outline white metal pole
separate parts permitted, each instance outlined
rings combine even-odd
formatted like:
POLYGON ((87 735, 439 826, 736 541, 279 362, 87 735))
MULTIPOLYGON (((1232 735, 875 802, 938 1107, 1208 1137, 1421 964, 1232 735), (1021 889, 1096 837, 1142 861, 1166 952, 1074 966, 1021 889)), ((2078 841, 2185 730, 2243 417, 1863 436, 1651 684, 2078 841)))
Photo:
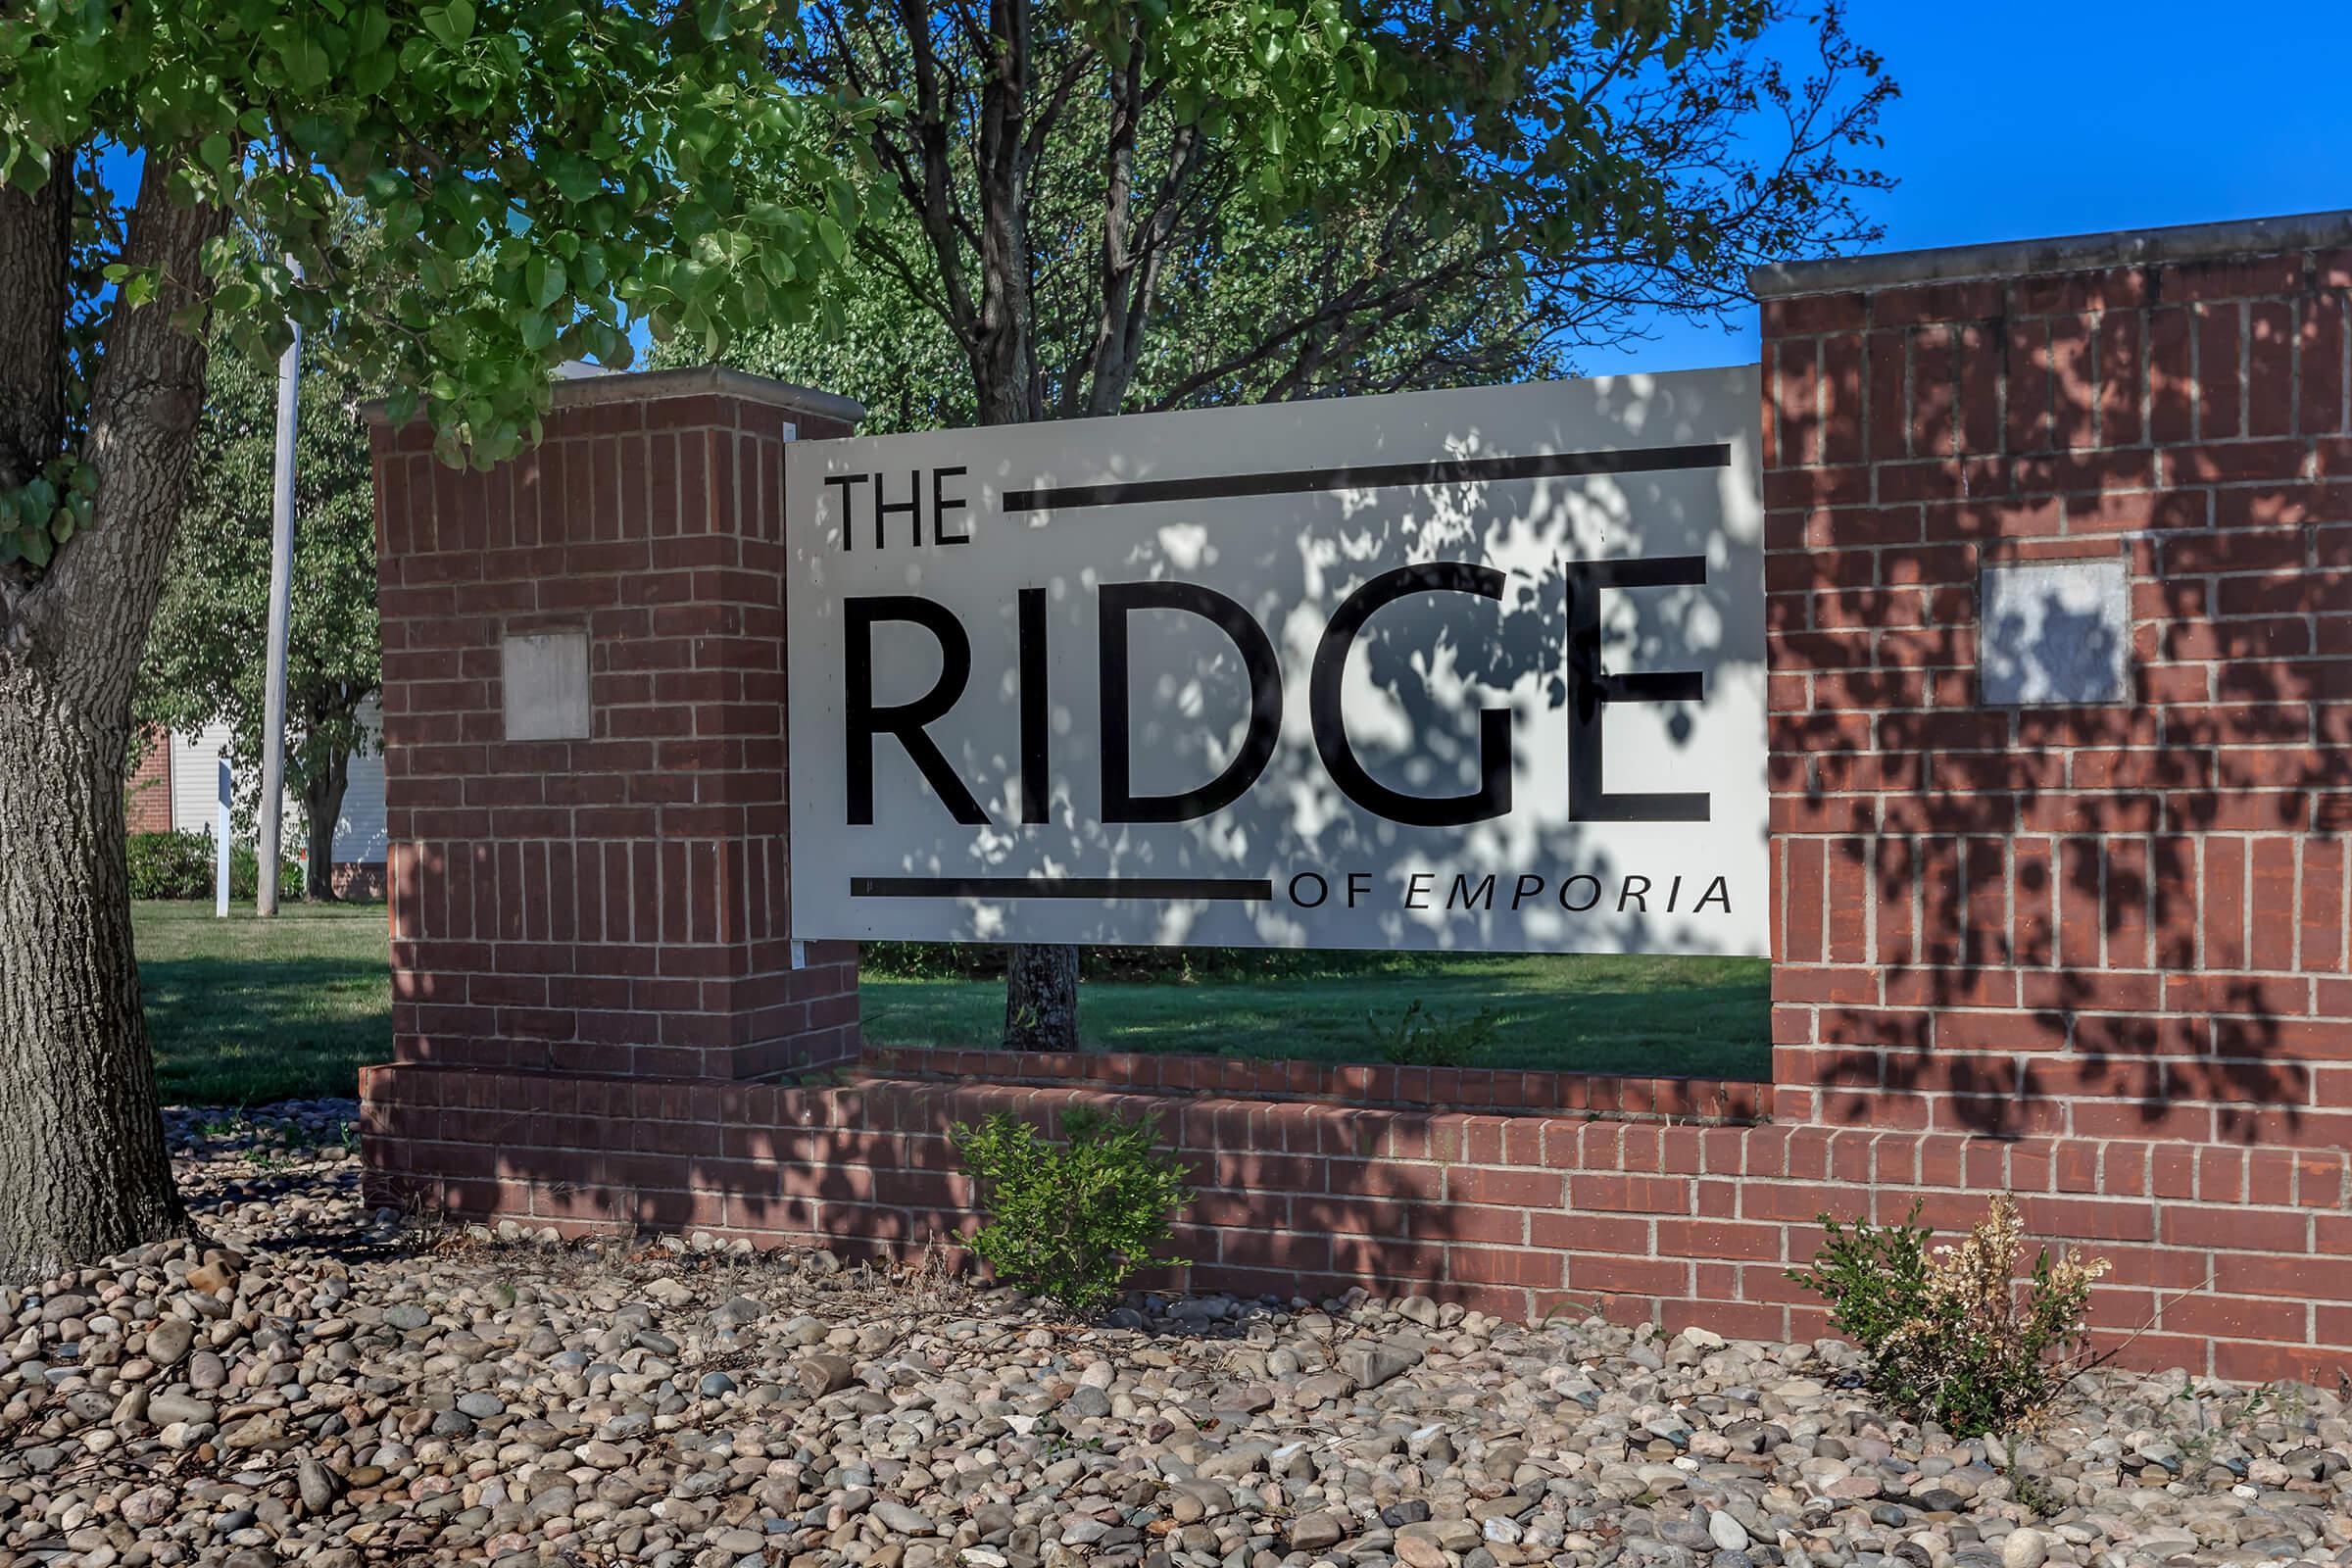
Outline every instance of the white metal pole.
POLYGON ((267 917, 277 913, 284 779, 284 742, 292 558, 294 546, 295 437, 297 428, 300 329, 297 324, 278 365, 270 587, 268 618, 265 710, 259 833, 259 873, 257 913, 267 917))
POLYGON ((227 753, 223 751, 217 759, 216 881, 216 917, 227 917, 230 903, 232 772, 227 753))

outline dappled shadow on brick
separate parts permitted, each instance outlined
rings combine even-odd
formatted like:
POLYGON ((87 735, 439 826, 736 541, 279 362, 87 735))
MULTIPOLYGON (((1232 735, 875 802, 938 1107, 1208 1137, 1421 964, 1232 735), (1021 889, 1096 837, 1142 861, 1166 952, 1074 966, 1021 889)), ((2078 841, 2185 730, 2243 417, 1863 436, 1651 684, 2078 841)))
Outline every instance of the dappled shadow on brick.
POLYGON ((2332 1088, 2333 1063, 2352 1057, 2352 985, 2346 985, 2344 831, 2352 814, 2352 443, 2346 443, 2344 255, 2298 253, 1796 298, 1768 304, 1776 866, 1784 896, 1776 979, 1779 1110, 1836 1123, 2001 1135, 2340 1147, 2352 1133, 2352 1103, 2332 1088), (2012 660, 2066 671, 2035 706, 1988 707, 1980 680, 2003 627, 1983 623, 1977 597, 1986 567, 2120 561, 2130 579, 2126 700, 2083 706, 2067 684, 2110 651, 2077 612, 2053 609, 2012 660))

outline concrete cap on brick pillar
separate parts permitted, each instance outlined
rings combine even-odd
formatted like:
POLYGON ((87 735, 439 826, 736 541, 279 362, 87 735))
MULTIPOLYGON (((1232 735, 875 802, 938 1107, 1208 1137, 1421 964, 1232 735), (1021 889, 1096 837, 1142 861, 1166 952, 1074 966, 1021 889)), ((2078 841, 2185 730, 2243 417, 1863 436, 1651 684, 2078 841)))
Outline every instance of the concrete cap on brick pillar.
MULTIPOLYGON (((718 396, 803 414, 854 427, 867 412, 858 400, 805 386, 764 377, 711 365, 654 370, 560 375, 551 382, 551 410, 566 410, 702 396, 718 396)), ((361 405, 361 414, 369 423, 383 428, 390 425, 387 403, 379 398, 361 405)))
POLYGON ((2352 209, 2282 217, 1955 246, 1770 265, 1749 270, 1750 290, 1761 299, 1928 283, 2207 261, 2352 245, 2352 209))

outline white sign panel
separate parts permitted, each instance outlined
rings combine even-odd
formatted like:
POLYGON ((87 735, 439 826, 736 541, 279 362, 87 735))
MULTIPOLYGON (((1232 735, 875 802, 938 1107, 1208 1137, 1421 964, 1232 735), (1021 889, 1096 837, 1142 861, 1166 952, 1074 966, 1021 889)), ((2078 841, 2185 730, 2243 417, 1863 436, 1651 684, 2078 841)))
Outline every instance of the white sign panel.
POLYGON ((1765 659, 1756 370, 1744 368, 788 445, 786 450, 792 933, 795 937, 1548 951, 1762 953, 1766 951, 1765 659))

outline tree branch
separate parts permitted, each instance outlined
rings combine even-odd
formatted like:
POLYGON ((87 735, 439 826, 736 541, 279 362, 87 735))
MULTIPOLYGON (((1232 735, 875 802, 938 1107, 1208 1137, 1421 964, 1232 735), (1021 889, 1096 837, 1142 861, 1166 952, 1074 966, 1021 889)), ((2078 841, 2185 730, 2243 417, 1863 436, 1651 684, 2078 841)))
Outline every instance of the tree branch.
POLYGON ((1029 163, 1024 133, 1031 84, 1033 9, 1029 0, 990 0, 990 55, 983 73, 976 151, 980 191, 982 294, 978 346, 972 358, 981 423, 1022 422, 1042 416, 1042 398, 1030 326, 1030 263, 1026 235, 1029 163))
POLYGON ((228 226, 225 209, 176 203, 168 192, 175 149, 149 148, 127 231, 124 253, 131 265, 154 269, 161 281, 154 300, 135 309, 114 306, 103 360, 94 380, 84 457, 98 473, 94 524, 62 547, 46 574, 22 604, 21 612, 36 639, 51 625, 73 625, 72 675, 95 695, 126 704, 164 574, 193 454, 193 435, 202 410, 207 350, 201 332, 182 330, 172 318, 181 312, 202 312, 213 288, 201 266, 205 247, 228 226))
POLYGON ((919 154, 920 185, 915 201, 919 220, 939 266, 944 297, 953 313, 948 323, 962 342, 977 343, 985 303, 976 311, 962 262, 950 164, 947 128, 941 114, 940 70, 931 29, 931 13, 923 0, 901 0, 899 9, 913 62, 916 107, 914 133, 919 154))
POLYGON ((1116 372, 1108 377, 1098 369, 1096 384, 1101 390, 1108 380, 1107 399, 1098 389, 1097 400, 1102 413, 1116 413, 1125 400, 1156 301, 1157 282, 1167 254, 1167 244, 1185 205, 1184 193, 1200 162, 1206 144, 1197 125, 1189 122, 1174 131, 1169 164, 1137 246, 1133 308, 1127 311, 1116 352, 1116 372))
POLYGON ((50 178, 37 193, 28 195, 11 185, 0 188, 0 344, 7 348, 0 356, 0 490, 11 490, 32 478, 58 452, 65 435, 66 324, 68 319, 74 188, 71 153, 57 156, 50 178))

